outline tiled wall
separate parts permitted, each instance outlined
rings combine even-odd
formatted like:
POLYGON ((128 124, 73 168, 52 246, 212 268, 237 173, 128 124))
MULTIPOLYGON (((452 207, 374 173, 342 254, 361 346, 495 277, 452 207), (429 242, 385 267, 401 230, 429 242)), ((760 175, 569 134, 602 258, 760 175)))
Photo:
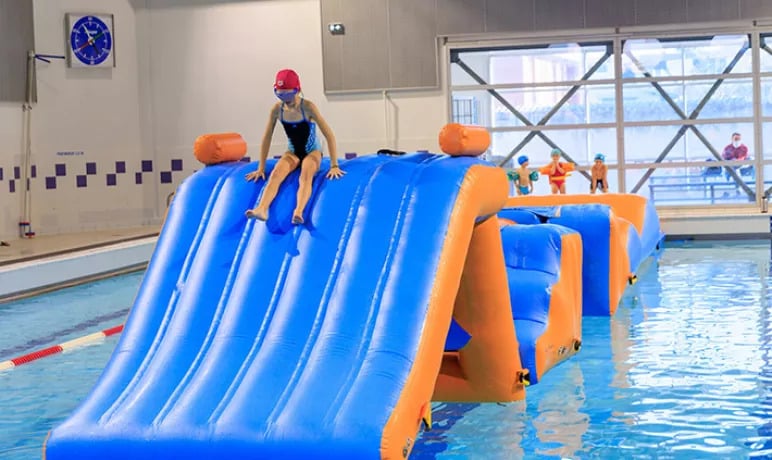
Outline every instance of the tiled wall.
MULTIPOLYGON (((44 185, 44 189, 54 191, 64 187, 88 189, 98 183, 111 187, 118 186, 119 178, 122 184, 132 184, 139 186, 149 182, 156 181, 162 184, 179 183, 184 167, 184 159, 173 159, 166 165, 154 165, 154 160, 143 160, 137 165, 128 166, 126 161, 103 162, 84 161, 79 164, 67 163, 55 163, 52 171, 46 171, 43 175, 38 175, 38 166, 33 164, 30 169, 31 181, 41 181, 44 185)), ((11 194, 16 193, 21 184, 22 172, 20 166, 0 166, 0 183, 7 181, 7 185, 0 190, 11 194)), ((196 160, 189 160, 192 164, 196 160)))

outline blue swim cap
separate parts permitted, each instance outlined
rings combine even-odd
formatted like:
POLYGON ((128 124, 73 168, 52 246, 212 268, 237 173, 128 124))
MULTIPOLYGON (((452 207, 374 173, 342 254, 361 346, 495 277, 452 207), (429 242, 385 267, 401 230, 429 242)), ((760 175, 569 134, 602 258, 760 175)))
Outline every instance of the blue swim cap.
POLYGON ((523 165, 524 163, 529 161, 528 157, 524 155, 518 158, 518 160, 517 160, 519 165, 523 165))
POLYGON ((594 158, 595 160, 599 160, 605 162, 605 156, 603 154, 599 153, 597 153, 594 158))
POLYGON ((560 156, 561 154, 561 150, 556 148, 551 150, 551 156, 560 156))

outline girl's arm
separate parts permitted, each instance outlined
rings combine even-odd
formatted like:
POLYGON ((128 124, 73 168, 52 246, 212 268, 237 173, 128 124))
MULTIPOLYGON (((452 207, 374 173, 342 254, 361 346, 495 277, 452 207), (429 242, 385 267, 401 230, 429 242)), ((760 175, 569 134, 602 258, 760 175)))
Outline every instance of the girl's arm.
POLYGON ((318 125, 328 144, 331 166, 333 168, 338 168, 337 146, 335 136, 332 130, 320 113, 318 109, 314 103, 308 100, 305 100, 306 106, 309 110, 313 118, 318 125))
POLYGON ((259 160, 258 171, 264 170, 270 148, 272 138, 279 112, 280 104, 282 103, 277 103, 272 108, 269 115, 269 119, 267 123, 261 143, 259 155, 259 160))

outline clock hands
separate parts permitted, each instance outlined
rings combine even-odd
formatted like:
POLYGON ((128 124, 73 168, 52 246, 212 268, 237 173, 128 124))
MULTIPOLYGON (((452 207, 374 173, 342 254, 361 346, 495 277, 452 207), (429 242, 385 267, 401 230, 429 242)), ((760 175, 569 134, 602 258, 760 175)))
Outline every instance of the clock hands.
POLYGON ((105 36, 105 31, 102 31, 98 34, 92 37, 89 35, 87 30, 87 34, 89 37, 88 41, 82 45, 78 47, 78 50, 81 50, 89 46, 93 46, 99 53, 100 49, 96 46, 95 41, 99 38, 101 38, 104 34, 105 36))

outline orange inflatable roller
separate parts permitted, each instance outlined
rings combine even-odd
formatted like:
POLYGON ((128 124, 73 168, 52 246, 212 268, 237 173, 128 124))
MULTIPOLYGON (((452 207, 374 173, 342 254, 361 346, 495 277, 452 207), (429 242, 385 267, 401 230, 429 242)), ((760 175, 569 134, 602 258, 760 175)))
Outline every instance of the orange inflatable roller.
POLYGON ((198 161, 207 165, 212 165, 225 162, 241 160, 245 155, 247 151, 247 144, 239 133, 217 133, 202 135, 197 138, 194 144, 194 155, 198 161))
POLYGON ((490 135, 487 129, 479 126, 464 125, 456 123, 451 123, 444 126, 440 132, 439 137, 439 142, 441 150, 445 153, 452 156, 478 156, 485 152, 490 145, 490 135))

